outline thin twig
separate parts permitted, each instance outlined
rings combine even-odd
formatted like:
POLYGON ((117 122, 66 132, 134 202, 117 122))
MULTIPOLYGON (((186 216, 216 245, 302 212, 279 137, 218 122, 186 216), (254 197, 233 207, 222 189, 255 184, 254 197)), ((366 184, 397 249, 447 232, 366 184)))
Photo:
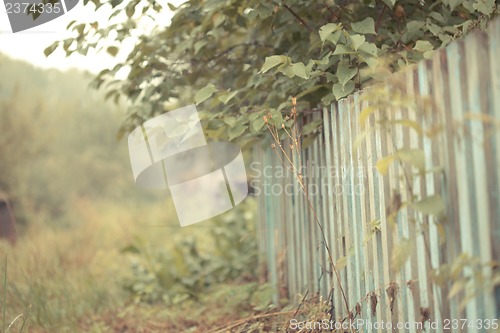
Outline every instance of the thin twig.
MULTIPOLYGON (((267 126, 274 140, 275 140, 287 161, 292 167, 295 176, 302 189, 309 207, 313 215, 315 222, 318 227, 328 256, 328 260, 333 272, 334 272, 347 310, 350 317, 351 314, 348 301, 343 287, 341 282, 340 275, 335 265, 329 244, 323 227, 316 212, 308 193, 307 187, 304 182, 304 178, 301 172, 297 170, 295 165, 283 148, 281 142, 277 128, 274 126, 270 125, 266 118, 264 118, 267 126)), ((292 108, 291 116, 294 121, 294 125, 292 129, 292 132, 295 138, 291 138, 296 143, 292 146, 296 152, 299 166, 302 166, 301 155, 300 136, 303 134, 298 132, 297 114, 296 105, 296 98, 292 98, 293 107, 292 108)), ((330 288, 333 289, 333 279, 330 288)), ((275 145, 272 146, 276 153, 275 145)), ((283 159, 279 156, 280 159, 283 163, 283 159)))
POLYGON ((283 7, 289 11, 309 32, 313 32, 314 30, 311 28, 309 26, 297 13, 286 4, 282 1, 282 3, 283 7))
POLYGON ((300 309, 305 301, 307 296, 309 292, 309 290, 306 290, 306 292, 303 297, 301 302, 299 304, 296 310, 293 314, 289 319, 288 322, 285 322, 285 323, 282 328, 283 329, 285 329, 287 325, 287 323, 288 323, 292 322, 290 321, 295 318, 300 310, 300 309))
POLYGON ((340 16, 336 14, 332 8, 324 1, 323 4, 323 5, 332 15, 333 17, 337 22, 340 18, 340 16))
POLYGON ((284 311, 280 312, 276 312, 258 315, 254 315, 237 321, 229 325, 223 326, 221 326, 215 329, 208 332, 206 333, 213 333, 226 332, 226 331, 241 325, 247 323, 256 319, 260 319, 264 318, 271 317, 293 313, 293 311, 284 311))
POLYGON ((385 12, 387 8, 387 6, 384 2, 383 7, 377 19, 377 21, 374 28, 375 32, 378 33, 378 30, 380 26, 382 17, 385 12))

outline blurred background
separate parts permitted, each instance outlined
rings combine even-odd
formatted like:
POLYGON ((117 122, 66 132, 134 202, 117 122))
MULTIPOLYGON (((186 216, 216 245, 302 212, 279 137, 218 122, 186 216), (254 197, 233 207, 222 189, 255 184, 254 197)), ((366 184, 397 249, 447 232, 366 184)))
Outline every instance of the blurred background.
POLYGON ((120 100, 115 103, 105 99, 105 93, 89 86, 98 70, 112 67, 119 60, 104 52, 66 57, 62 51, 46 58, 43 51, 49 44, 65 37, 67 22, 86 14, 84 7, 79 6, 69 14, 37 28, 16 34, 11 33, 5 13, 0 17, 0 190, 9 208, 9 214, 1 223, 14 223, 16 233, 0 240, 1 289, 3 314, 0 326, 0 332, 205 332, 210 328, 245 315, 254 308, 270 304, 270 293, 257 283, 256 243, 254 234, 255 204, 250 197, 238 208, 209 221, 181 229, 171 200, 166 193, 141 190, 135 186, 130 167, 126 137, 119 139, 117 134, 125 116, 126 102, 120 100))

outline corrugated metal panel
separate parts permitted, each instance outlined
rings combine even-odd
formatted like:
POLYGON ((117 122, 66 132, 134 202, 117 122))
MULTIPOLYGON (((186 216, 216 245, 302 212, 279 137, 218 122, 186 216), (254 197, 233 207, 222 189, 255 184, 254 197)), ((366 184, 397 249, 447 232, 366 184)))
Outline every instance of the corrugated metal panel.
MULTIPOLYGON (((432 274, 467 254, 485 263, 500 259, 500 20, 489 26, 488 34, 477 32, 437 53, 432 58, 396 75, 384 84, 388 99, 396 101, 381 107, 370 99, 370 92, 377 92, 380 86, 355 94, 320 112, 304 117, 305 123, 321 117, 324 126, 315 141, 298 154, 290 150, 288 141, 284 146, 295 167, 303 171, 307 186, 307 197, 302 191, 298 180, 289 171, 285 176, 261 174, 260 181, 266 194, 260 196, 261 217, 259 227, 260 250, 265 254, 270 281, 279 290, 287 290, 289 296, 317 293, 325 298, 331 297, 333 316, 338 320, 348 317, 349 312, 372 322, 418 322, 428 319, 442 324, 444 319, 492 319, 500 317, 500 291, 497 286, 494 293, 482 289, 495 270, 486 264, 478 271, 465 264, 461 277, 469 277, 472 285, 479 291, 461 310, 459 302, 467 297, 463 291, 450 300, 448 296, 453 280, 441 282, 432 274), (421 149, 425 157, 425 174, 414 176, 401 164, 390 165, 388 175, 382 176, 375 168, 376 162, 402 148, 421 149), (391 220, 391 207, 414 198, 424 198, 438 194, 444 199, 446 207, 446 221, 432 215, 425 215, 411 206, 403 209, 391 220), (408 126, 394 126, 371 131, 361 140, 365 129, 381 123, 395 122, 409 120, 427 131, 425 136, 408 126), (403 243, 411 245, 409 257, 397 271, 391 265, 395 250, 403 243), (315 219, 316 213, 334 260, 340 269, 338 279, 331 269, 323 237, 315 219), (369 115, 363 127, 358 116, 368 106, 379 109, 369 115), (398 98, 411 97, 410 102, 398 103, 398 98)), ((283 154, 269 149, 256 149, 255 156, 261 167, 282 165, 283 154)), ((451 332, 486 332, 484 328, 475 327, 453 328, 451 332)), ((416 327, 396 329, 392 332, 419 332, 416 327)), ((366 332, 385 332, 383 328, 368 328, 366 332)), ((436 332, 446 332, 441 325, 436 332)))

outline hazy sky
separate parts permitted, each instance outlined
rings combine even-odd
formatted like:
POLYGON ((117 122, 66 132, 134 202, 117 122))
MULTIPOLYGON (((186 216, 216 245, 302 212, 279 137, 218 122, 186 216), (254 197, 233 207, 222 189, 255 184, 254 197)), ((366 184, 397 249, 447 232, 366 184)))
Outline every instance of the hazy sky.
MULTIPOLYGON (((97 13, 93 9, 93 5, 84 6, 82 1, 74 8, 64 15, 54 20, 42 25, 22 32, 12 33, 11 29, 4 5, 2 0, 0 0, 0 53, 6 54, 10 57, 27 61, 39 67, 65 69, 72 67, 88 70, 95 73, 105 68, 113 67, 116 63, 118 59, 124 59, 128 50, 132 49, 134 41, 130 40, 120 47, 126 52, 120 52, 116 59, 102 50, 98 55, 94 52, 89 52, 85 57, 74 53, 71 57, 66 58, 64 52, 59 49, 47 58, 43 53, 44 49, 55 41, 70 36, 70 32, 66 31, 67 26, 72 20, 83 21, 99 21, 100 26, 104 26, 108 23, 107 19, 111 12, 110 6, 102 6, 97 13)), ((171 17, 171 12, 168 12, 168 6, 166 12, 161 15, 161 22, 169 22, 171 17)), ((153 26, 145 26, 144 30, 150 30, 153 26)), ((177 4, 182 1, 170 1, 177 4)))

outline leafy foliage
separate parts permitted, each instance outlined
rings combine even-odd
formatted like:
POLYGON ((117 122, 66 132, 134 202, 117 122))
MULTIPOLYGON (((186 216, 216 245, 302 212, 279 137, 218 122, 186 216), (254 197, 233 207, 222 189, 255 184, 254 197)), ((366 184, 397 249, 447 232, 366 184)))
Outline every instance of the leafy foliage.
POLYGON ((448 299, 456 299, 460 310, 463 311, 468 303, 473 299, 479 296, 483 293, 489 293, 494 291, 494 289, 500 285, 500 272, 494 270, 491 273, 490 269, 498 266, 498 262, 489 262, 483 263, 479 258, 471 256, 467 253, 462 253, 451 262, 440 266, 439 268, 432 271, 431 277, 432 281, 441 286, 448 284, 452 281, 451 287, 448 293, 448 299), (461 294, 464 296, 461 299, 456 296, 461 294))
MULTIPOLYGON (((312 2, 304 0, 272 1, 262 0, 188 1, 178 7, 168 3, 168 8, 175 12, 170 26, 156 20, 152 33, 140 29, 142 21, 154 19, 167 8, 154 1, 134 0, 127 2, 110 0, 113 11, 110 17, 113 23, 108 27, 99 27, 97 22, 72 23, 67 27, 76 33, 73 38, 58 42, 47 48, 46 54, 50 54, 58 45, 69 55, 75 52, 86 54, 89 48, 106 48, 111 55, 118 54, 120 43, 131 35, 139 35, 137 44, 125 61, 110 69, 104 69, 95 79, 95 87, 107 82, 108 96, 117 99, 124 94, 133 103, 122 129, 122 134, 158 113, 162 113, 176 104, 202 103, 207 127, 211 135, 233 139, 240 138, 242 143, 249 143, 262 129, 261 117, 268 112, 285 108, 290 97, 299 97, 299 110, 309 110, 342 98, 382 77, 378 67, 384 61, 392 72, 431 55, 433 50, 447 45, 456 38, 477 27, 484 28, 486 22, 498 13, 498 7, 494 0, 442 0, 438 1, 416 0, 401 1, 389 0, 324 1, 312 2), (124 69, 130 70, 126 81, 115 80, 115 74, 124 69), (233 125, 224 127, 226 117, 234 117, 233 125), (116 19, 125 16, 124 22, 116 19)), ((97 9, 106 4, 98 0, 91 0, 97 9)))
POLYGON ((214 242, 214 248, 210 251, 203 251, 193 238, 184 238, 176 242, 172 249, 152 250, 146 241, 139 239, 123 249, 123 252, 131 254, 131 265, 133 276, 125 281, 125 289, 131 293, 136 301, 150 303, 162 301, 168 304, 176 304, 188 299, 197 299, 211 287, 218 283, 245 278, 254 279, 257 266, 257 246, 255 235, 252 210, 248 209, 249 201, 224 214, 221 218, 215 219, 214 224, 210 226, 210 235, 214 242))

